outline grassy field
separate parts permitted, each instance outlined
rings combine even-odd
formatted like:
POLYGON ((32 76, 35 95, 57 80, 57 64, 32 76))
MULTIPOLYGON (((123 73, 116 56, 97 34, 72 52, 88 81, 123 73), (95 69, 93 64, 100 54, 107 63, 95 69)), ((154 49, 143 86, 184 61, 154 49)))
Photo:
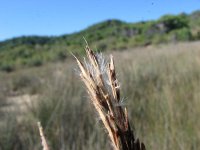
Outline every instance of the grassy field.
MULTIPOLYGON (((119 80, 121 84, 122 96, 124 99, 123 103, 128 108, 131 125, 134 125, 136 135, 145 143, 147 149, 174 150, 197 150, 200 146, 200 121, 198 118, 200 115, 200 68, 200 42, 194 42, 192 43, 184 43, 164 45, 152 46, 121 51, 113 52, 119 80)), ((107 149, 111 149, 110 142, 104 133, 104 129, 87 96, 84 86, 76 74, 78 73, 76 64, 74 59, 69 58, 65 62, 61 63, 48 64, 40 67, 24 69, 9 73, 0 72, 0 120, 0 149, 5 150, 11 150, 15 149, 26 150, 35 150, 41 148, 39 133, 37 127, 37 121, 41 121, 48 143, 52 150, 61 149, 80 150, 107 149)))

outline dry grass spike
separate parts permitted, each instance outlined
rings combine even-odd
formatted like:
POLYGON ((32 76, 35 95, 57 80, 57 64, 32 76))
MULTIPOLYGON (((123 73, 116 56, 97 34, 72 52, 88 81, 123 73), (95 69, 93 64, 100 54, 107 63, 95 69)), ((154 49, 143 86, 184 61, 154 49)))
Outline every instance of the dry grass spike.
POLYGON ((43 131, 43 129, 40 122, 36 123, 38 124, 39 134, 40 132, 41 141, 43 148, 43 150, 49 150, 45 137, 43 131))
POLYGON ((145 150, 145 145, 135 138, 135 137, 129 123, 127 109, 123 107, 120 103, 120 86, 116 76, 114 61, 112 55, 110 58, 110 62, 105 63, 105 59, 98 55, 95 55, 93 51, 92 51, 87 44, 85 49, 87 56, 87 60, 83 63, 75 57, 77 61, 78 65, 80 69, 80 76, 86 87, 92 102, 102 121, 107 131, 111 141, 115 150, 145 150))

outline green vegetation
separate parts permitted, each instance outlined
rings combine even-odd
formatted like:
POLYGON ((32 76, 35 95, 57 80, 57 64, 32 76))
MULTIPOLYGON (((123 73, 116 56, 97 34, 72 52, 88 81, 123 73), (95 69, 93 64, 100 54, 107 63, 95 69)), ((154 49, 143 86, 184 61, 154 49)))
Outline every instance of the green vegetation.
POLYGON ((136 23, 127 23, 122 21, 116 20, 109 20, 99 23, 79 32, 67 35, 64 35, 56 37, 47 37, 31 36, 15 38, 1 42, 0 43, 0 70, 10 72, 18 68, 25 67, 39 66, 48 62, 52 62, 64 60, 71 54, 68 52, 72 52, 75 54, 82 54, 82 49, 84 41, 83 38, 84 37, 90 42, 92 47, 94 47, 98 50, 104 51, 105 50, 119 50, 141 46, 147 46, 145 45, 156 44, 183 41, 200 40, 200 12, 197 11, 189 15, 185 14, 175 15, 166 15, 157 20, 153 21, 142 22, 136 23))
MULTIPOLYGON (((200 122, 199 118, 200 114, 200 93, 200 72, 199 68, 200 62, 200 49, 199 42, 172 44, 167 46, 151 47, 147 49, 143 48, 138 48, 133 51, 117 51, 113 53, 120 83, 122 92, 121 95, 125 99, 123 103, 128 109, 131 122, 131 127, 134 123, 136 130, 136 134, 145 144, 148 149, 157 150, 186 150, 190 149, 194 150, 198 150, 200 146, 200 122)), ((37 121, 41 121, 49 146, 53 149, 91 150, 96 149, 111 149, 109 140, 104 134, 104 129, 93 109, 88 97, 80 81, 73 71, 76 65, 74 60, 68 59, 66 62, 49 64, 35 68, 29 68, 9 73, 0 72, 0 102, 5 104, 0 107, 1 116, 0 129, 0 149, 5 150, 11 150, 15 149, 26 150, 41 149, 39 133, 37 127, 37 121), (25 105, 28 110, 20 109, 23 103, 17 104, 9 100, 14 97, 18 97, 18 101, 21 101, 24 94, 28 94, 30 97, 37 96, 37 99, 34 99, 29 103, 25 105), (16 110, 11 109, 14 104, 16 110), (11 97, 13 92, 18 93, 11 97), (10 108, 6 112, 5 107, 10 108), (6 103, 2 100, 7 98, 6 103), (35 89, 33 93, 31 89, 35 89), (38 83, 36 87, 35 82, 38 83)))

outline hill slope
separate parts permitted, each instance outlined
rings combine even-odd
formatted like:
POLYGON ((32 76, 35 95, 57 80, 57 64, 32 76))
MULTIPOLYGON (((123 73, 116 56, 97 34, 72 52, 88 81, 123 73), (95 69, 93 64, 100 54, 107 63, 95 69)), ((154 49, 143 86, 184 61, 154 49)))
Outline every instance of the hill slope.
POLYGON ((40 36, 27 36, 12 39, 0 42, 0 70, 8 71, 8 72, 20 67, 29 66, 38 66, 50 61, 57 61, 64 60, 68 56, 68 52, 71 51, 74 53, 81 54, 84 42, 83 37, 87 39, 92 47, 96 47, 98 51, 99 50, 117 50, 152 44, 156 44, 169 42, 199 40, 200 38, 200 11, 196 11, 189 15, 185 14, 175 15, 166 15, 157 20, 153 21, 142 22, 136 23, 127 23, 122 21, 116 20, 109 20, 99 23, 88 28, 82 31, 76 33, 54 37, 40 36))

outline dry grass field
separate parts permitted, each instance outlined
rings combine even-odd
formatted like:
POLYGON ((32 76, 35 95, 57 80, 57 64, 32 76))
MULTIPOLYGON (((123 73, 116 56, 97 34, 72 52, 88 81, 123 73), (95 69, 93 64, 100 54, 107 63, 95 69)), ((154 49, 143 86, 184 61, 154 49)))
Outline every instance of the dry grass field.
MULTIPOLYGON (((189 43, 183 43, 145 47, 113 52, 116 68, 117 76, 120 82, 121 94, 123 101, 122 105, 127 107, 131 126, 135 128, 135 134, 139 139, 145 143, 146 149, 153 150, 198 150, 200 146, 200 108, 200 42, 193 42, 189 43)), ((36 122, 40 121, 42 125, 50 148, 56 150, 60 149, 81 150, 92 150, 111 149, 110 143, 100 119, 94 110, 82 83, 78 77, 77 66, 74 58, 70 58, 62 63, 50 64, 34 68, 29 68, 9 73, 0 72, 0 149, 5 150, 34 150, 41 149, 41 145, 40 138, 36 122)), ((108 52, 103 55, 109 56, 108 52)))

